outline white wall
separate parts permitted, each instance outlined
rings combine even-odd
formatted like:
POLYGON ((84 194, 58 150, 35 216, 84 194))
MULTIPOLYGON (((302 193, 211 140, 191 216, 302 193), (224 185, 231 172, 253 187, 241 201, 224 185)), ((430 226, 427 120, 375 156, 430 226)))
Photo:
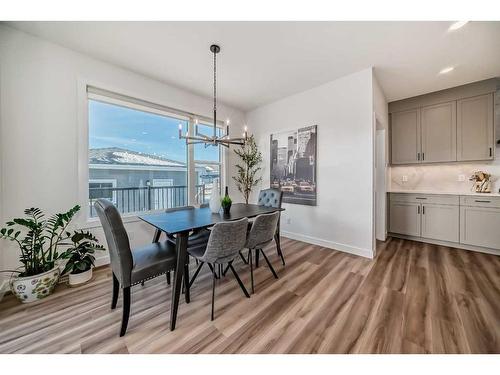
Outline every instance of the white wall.
POLYGON ((264 159, 262 188, 269 187, 270 133, 312 125, 318 125, 317 189, 318 193, 317 206, 285 204, 282 222, 283 235, 328 247, 369 257, 373 255, 373 106, 372 69, 366 69, 304 92, 285 98, 247 113, 247 123, 255 134, 264 159))
POLYGON ((385 241, 387 232, 386 193, 390 180, 389 168, 388 166, 389 150, 388 146, 389 124, 388 104, 384 93, 379 84, 375 73, 373 76, 373 108, 376 125, 376 141, 375 143, 376 163, 375 177, 374 175, 376 193, 375 194, 375 221, 376 239, 385 241), (382 146, 383 150, 377 148, 382 146))
MULTIPOLYGON (((84 205, 84 201, 79 201, 78 168, 86 165, 86 160, 79 161, 77 149, 83 141, 78 124, 81 112, 85 110, 84 103, 79 87, 82 81, 94 82, 119 92, 175 108, 211 117, 212 103, 210 98, 204 98, 103 62, 85 56, 81 54, 7 27, 0 24, 0 171, 1 175, 0 218, 2 224, 9 218, 20 216, 25 207, 39 206, 49 214, 65 210, 77 203, 84 205)), ((133 245, 137 246, 151 241, 153 230, 143 223, 137 221, 126 224, 133 245)), ((232 134, 241 133, 244 117, 242 112, 220 104, 218 107, 220 118, 230 118, 232 134)), ((8 243, 3 240, 0 244, 0 269, 11 268, 17 265, 18 252, 8 243)), ((81 225, 87 220, 81 214, 76 223, 81 225)), ((96 228, 95 233, 104 241, 101 231, 96 228)), ((231 154, 229 164, 233 163, 231 154)))

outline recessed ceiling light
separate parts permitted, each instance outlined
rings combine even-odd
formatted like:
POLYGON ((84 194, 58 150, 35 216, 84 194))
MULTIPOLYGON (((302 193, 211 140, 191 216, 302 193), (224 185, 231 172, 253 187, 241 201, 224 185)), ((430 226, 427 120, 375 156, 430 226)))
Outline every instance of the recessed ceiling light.
POLYGON ((455 31, 465 26, 469 21, 458 21, 454 23, 448 28, 448 31, 455 31))
POLYGON ((441 74, 445 74, 450 72, 454 70, 454 67, 452 66, 444 68, 438 73, 441 74))

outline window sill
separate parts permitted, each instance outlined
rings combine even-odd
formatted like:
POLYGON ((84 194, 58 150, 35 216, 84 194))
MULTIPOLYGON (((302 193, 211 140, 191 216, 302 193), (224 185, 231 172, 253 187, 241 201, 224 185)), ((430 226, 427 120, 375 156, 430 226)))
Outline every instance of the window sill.
MULTIPOLYGON (((151 211, 146 211, 135 213, 125 214, 121 215, 122 221, 124 224, 142 221, 139 216, 151 214, 156 214, 164 212, 164 210, 153 210, 151 211)), ((102 226, 98 217, 93 218, 88 218, 86 222, 79 225, 79 229, 90 229, 101 228, 102 226)))

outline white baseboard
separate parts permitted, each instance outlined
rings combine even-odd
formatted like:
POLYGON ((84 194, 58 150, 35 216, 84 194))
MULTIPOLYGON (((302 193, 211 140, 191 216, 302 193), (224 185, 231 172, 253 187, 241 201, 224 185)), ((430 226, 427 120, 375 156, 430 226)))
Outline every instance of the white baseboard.
POLYGON ((335 242, 314 237, 282 230, 280 233, 284 237, 320 246, 325 247, 344 252, 368 258, 373 259, 373 253, 370 249, 366 249, 355 247, 348 245, 335 242))

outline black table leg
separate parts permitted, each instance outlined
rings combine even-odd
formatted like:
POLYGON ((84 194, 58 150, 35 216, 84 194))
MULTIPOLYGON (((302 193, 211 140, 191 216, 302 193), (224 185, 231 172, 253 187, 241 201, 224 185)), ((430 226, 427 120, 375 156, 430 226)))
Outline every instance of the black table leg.
POLYGON ((282 263, 283 266, 285 266, 285 262, 281 247, 280 240, 280 221, 279 219, 277 229, 274 237, 276 244, 277 251, 279 256, 280 256, 282 263))
POLYGON ((159 242, 160 237, 161 235, 161 231, 158 229, 156 229, 153 237, 153 241, 152 241, 153 243, 158 242, 159 242))
POLYGON ((170 328, 172 332, 175 329, 178 307, 182 286, 184 270, 184 266, 186 262, 187 252, 187 244, 188 236, 189 232, 185 231, 178 234, 176 238, 176 243, 177 263, 175 273, 173 279, 173 286, 171 306, 170 323, 170 328))

